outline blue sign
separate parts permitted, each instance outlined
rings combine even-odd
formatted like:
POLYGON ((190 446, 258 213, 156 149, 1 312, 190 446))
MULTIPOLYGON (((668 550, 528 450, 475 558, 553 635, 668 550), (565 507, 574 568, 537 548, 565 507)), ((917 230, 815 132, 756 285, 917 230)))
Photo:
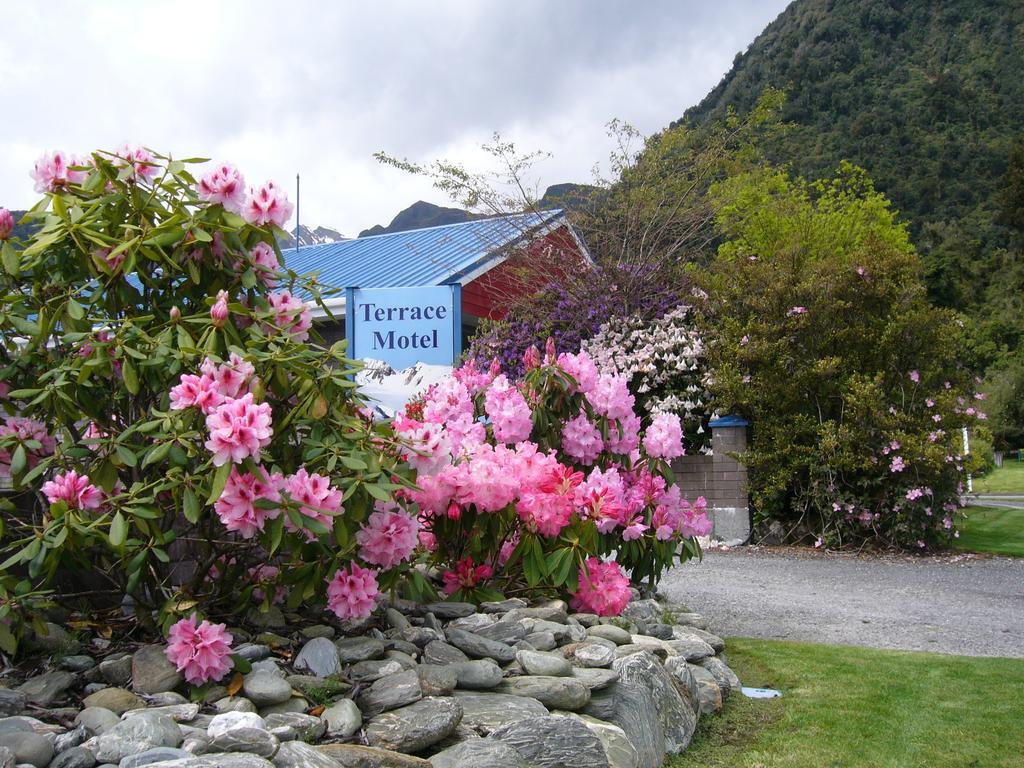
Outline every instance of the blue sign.
POLYGON ((430 364, 452 365, 461 353, 461 285, 444 285, 423 287, 366 289, 346 288, 346 334, 349 344, 348 356, 358 359, 372 358, 387 362, 394 370, 401 370, 419 362, 430 364))

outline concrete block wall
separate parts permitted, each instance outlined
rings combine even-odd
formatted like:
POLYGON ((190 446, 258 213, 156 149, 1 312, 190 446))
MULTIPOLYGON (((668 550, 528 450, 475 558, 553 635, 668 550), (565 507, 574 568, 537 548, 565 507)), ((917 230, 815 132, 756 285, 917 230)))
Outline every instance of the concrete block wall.
POLYGON ((701 495, 705 498, 714 524, 713 537, 725 541, 745 539, 750 535, 746 467, 728 454, 744 452, 747 446, 747 421, 734 417, 727 417, 711 421, 712 441, 712 455, 688 455, 676 460, 673 467, 684 497, 692 501, 701 495))

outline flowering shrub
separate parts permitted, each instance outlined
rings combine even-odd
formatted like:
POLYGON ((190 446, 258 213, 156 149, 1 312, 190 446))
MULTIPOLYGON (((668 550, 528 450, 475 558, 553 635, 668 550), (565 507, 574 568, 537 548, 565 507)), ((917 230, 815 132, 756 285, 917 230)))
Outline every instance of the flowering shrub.
POLYGON ((476 361, 477 366, 485 367, 496 357, 508 377, 519 378, 525 373, 525 355, 531 346, 541 346, 551 337, 559 350, 578 351, 583 342, 598 333, 602 325, 614 318, 637 316, 645 321, 660 317, 678 305, 686 290, 686 277, 664 266, 621 265, 601 265, 583 274, 567 275, 512 308, 504 319, 497 321, 484 321, 478 334, 473 338, 467 356, 476 361))
POLYGON ((654 585, 667 565, 700 553, 694 536, 710 532, 702 501, 690 506, 674 483, 668 460, 683 453, 681 429, 677 415, 660 414, 642 440, 634 400, 623 377, 599 373, 586 353, 557 355, 550 340, 543 360, 536 348, 526 353, 526 375, 516 382, 505 374, 496 360, 484 371, 471 360, 433 388, 394 421, 395 432, 407 440, 406 459, 419 470, 416 489, 401 492, 402 504, 420 519, 420 538, 431 550, 432 560, 444 570, 445 592, 464 598, 485 598, 524 588, 562 588, 575 595, 576 603, 602 615, 617 614, 629 599, 628 580, 622 568, 636 581, 654 585), (614 562, 601 563, 598 557, 615 554, 614 562))
POLYGON ((731 179, 713 190, 721 228, 727 239, 716 258, 703 315, 718 407, 748 416, 754 426, 752 447, 743 458, 748 468, 756 522, 779 521, 790 538, 831 546, 873 542, 919 550, 947 544, 954 536, 962 489, 961 429, 985 418, 970 378, 956 356, 965 347, 962 328, 956 316, 928 305, 921 279, 921 262, 885 198, 875 192, 861 170, 844 164, 837 179, 811 185, 776 171, 731 179))
MULTIPOLYGON (((135 602, 137 620, 165 630, 201 600, 204 614, 226 616, 247 609, 254 597, 265 610, 273 602, 326 604, 342 617, 366 616, 380 591, 395 587, 413 552, 418 522, 390 506, 394 490, 409 485, 412 476, 388 428, 368 416, 350 378, 357 366, 344 356, 344 345, 321 348, 303 294, 320 302, 320 287, 285 270, 274 232, 290 217, 291 203, 273 183, 248 188, 239 171, 223 163, 196 180, 188 165, 135 146, 78 159, 58 152, 42 157, 31 173, 45 199, 27 215, 38 227, 29 242, 3 239, 0 284, 0 473, 12 492, 0 498, 0 594, 0 627, 0 647, 11 652, 31 605, 48 591, 73 609, 118 606, 126 594, 135 602)), ((214 680, 224 671, 222 650, 229 640, 213 625, 193 619, 176 625, 169 654, 190 679, 214 680)), ((0 235, 10 235, 0 215, 0 235)))
POLYGON ((643 414, 670 413, 678 415, 685 426, 687 446, 692 450, 704 447, 707 439, 706 424, 709 419, 710 379, 701 336, 696 329, 691 306, 681 304, 659 317, 649 321, 637 314, 610 317, 592 338, 581 343, 601 372, 615 374, 626 379, 637 400, 638 410, 643 414))

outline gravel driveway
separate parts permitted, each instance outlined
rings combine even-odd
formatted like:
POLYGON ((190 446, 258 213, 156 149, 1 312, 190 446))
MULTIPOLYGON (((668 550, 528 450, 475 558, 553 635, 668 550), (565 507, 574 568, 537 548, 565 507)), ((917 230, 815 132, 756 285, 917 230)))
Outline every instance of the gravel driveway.
POLYGON ((797 640, 981 656, 1024 657, 1024 559, 968 555, 932 557, 862 556, 780 548, 748 547, 726 551, 707 552, 702 563, 688 563, 671 570, 662 580, 660 591, 708 617, 712 631, 722 635, 797 640))

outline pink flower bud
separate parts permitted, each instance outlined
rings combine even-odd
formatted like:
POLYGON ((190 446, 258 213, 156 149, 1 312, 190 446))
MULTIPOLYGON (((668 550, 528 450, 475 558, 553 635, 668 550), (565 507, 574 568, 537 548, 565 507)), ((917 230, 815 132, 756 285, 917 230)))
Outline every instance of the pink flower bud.
POLYGON ((181 317, 181 311, 177 306, 173 306, 169 312, 170 320, 173 322, 177 322, 181 317))
POLYGON ((10 211, 5 208, 0 208, 0 240, 8 240, 12 233, 14 225, 13 217, 10 211))
POLYGON ((545 363, 550 364, 554 362, 556 358, 556 350, 553 338, 549 336, 547 339, 545 353, 545 363))
POLYGON ((523 358, 524 366, 527 371, 534 369, 540 366, 540 353, 536 346, 530 346, 524 354, 523 358))
POLYGON ((501 366, 499 361, 497 357, 492 359, 489 368, 489 375, 493 378, 497 376, 501 373, 501 366))
POLYGON ((222 290, 218 292, 216 300, 210 311, 210 316, 215 327, 222 327, 228 318, 229 313, 227 301, 228 295, 226 291, 222 290))

